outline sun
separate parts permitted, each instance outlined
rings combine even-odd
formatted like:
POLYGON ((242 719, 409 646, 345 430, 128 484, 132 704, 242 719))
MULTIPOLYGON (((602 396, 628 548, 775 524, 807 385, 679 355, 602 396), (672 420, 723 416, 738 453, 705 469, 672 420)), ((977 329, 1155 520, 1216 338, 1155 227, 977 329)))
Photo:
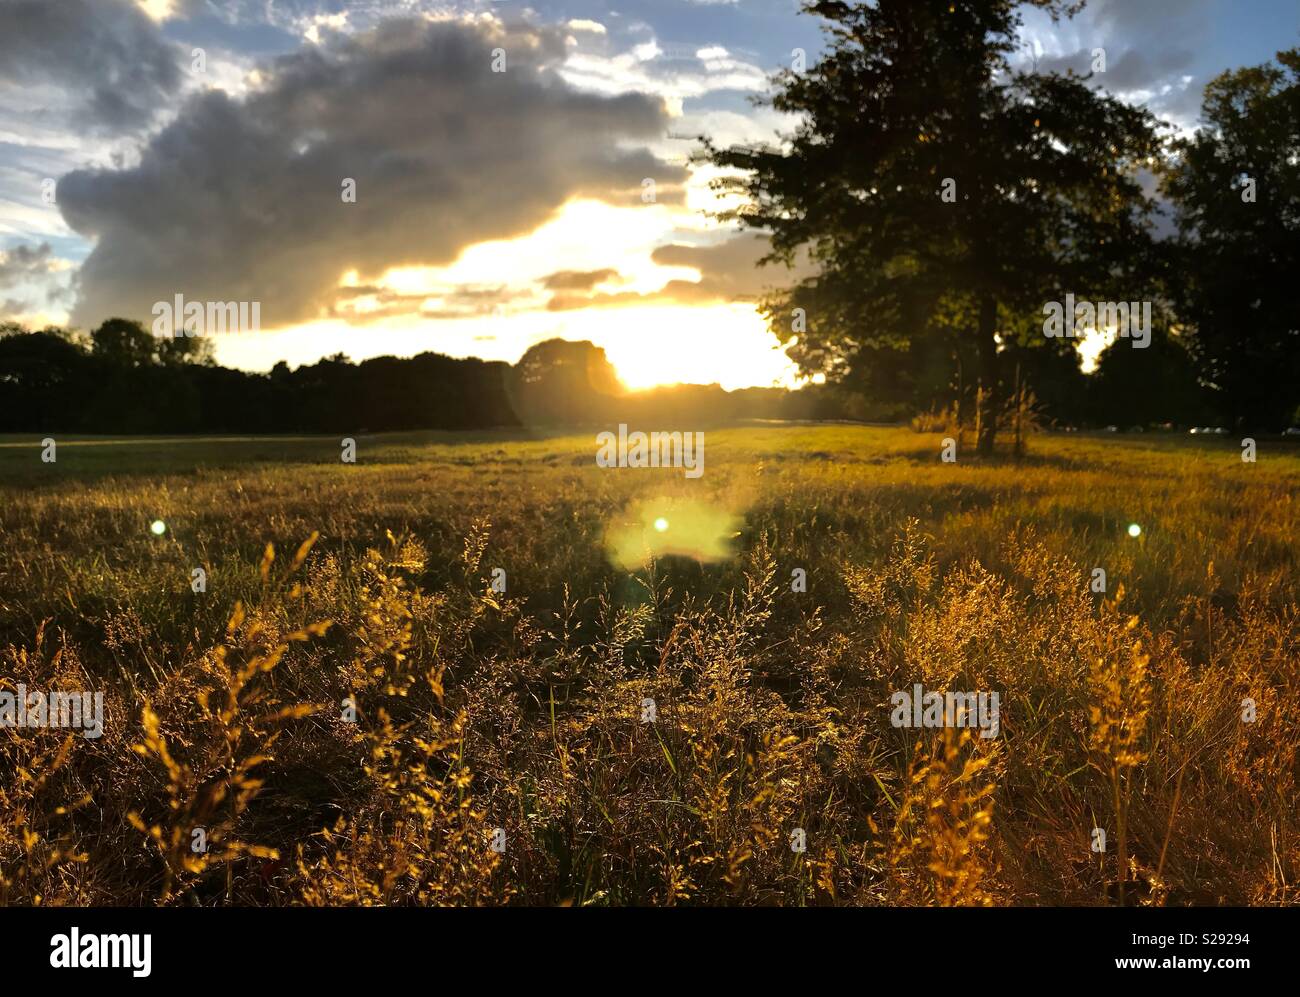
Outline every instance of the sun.
POLYGON ((573 321, 570 337, 577 333, 603 347, 623 383, 632 391, 679 383, 718 384, 727 391, 755 385, 794 386, 798 369, 783 353, 759 312, 748 303, 691 306, 632 307, 596 310, 573 321), (588 322, 605 327, 599 332, 585 328, 588 322))

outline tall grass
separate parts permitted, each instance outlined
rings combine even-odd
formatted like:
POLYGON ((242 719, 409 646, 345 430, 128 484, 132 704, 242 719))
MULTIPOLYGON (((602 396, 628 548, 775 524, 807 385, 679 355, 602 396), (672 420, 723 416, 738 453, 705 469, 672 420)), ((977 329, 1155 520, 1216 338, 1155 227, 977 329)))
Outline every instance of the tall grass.
POLYGON ((93 740, 58 729, 0 729, 0 902, 15 904, 1283 904, 1296 902, 1300 728, 1300 459, 1266 450, 1254 466, 1220 443, 1037 438, 1026 460, 938 462, 939 439, 891 430, 812 427, 711 432, 705 477, 691 483, 672 471, 597 470, 590 441, 417 437, 361 440, 361 464, 336 464, 337 441, 300 441, 267 459, 267 444, 60 446, 58 466, 41 468, 35 448, 0 447, 0 688, 105 690, 105 735, 93 740), (1000 736, 891 726, 890 694, 919 682, 929 689, 1000 691, 1000 736), (645 529, 644 557, 629 567, 616 552, 647 515, 664 517, 668 530, 645 529), (700 531, 731 523, 722 560, 689 557, 700 531), (1107 593, 1090 590, 1093 568, 1106 569, 1107 593), (192 568, 207 571, 207 592, 190 590, 192 568))

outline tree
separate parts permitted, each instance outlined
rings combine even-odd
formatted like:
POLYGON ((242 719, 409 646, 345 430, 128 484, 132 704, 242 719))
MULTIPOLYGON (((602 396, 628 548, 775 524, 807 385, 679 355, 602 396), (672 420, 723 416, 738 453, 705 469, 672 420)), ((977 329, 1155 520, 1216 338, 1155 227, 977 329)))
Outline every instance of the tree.
MULTIPOLYGON (((778 74, 772 106, 801 120, 784 146, 716 148, 706 143, 705 157, 732 174, 717 183, 723 191, 743 195, 731 218, 772 235, 770 262, 790 263, 807 249, 820 271, 763 303, 770 324, 803 371, 844 380, 873 350, 906 348, 918 338, 935 338, 952 331, 975 343, 983 401, 979 450, 992 452, 1001 405, 1000 334, 1038 314, 1036 341, 1042 345, 1041 308, 1071 290, 1080 298, 1121 287, 1120 300, 1132 300, 1147 259, 1149 201, 1137 180, 1139 167, 1154 167, 1160 150, 1151 115, 1094 92, 1079 77, 1013 72, 1009 63, 1020 19, 1015 0, 879 0, 875 3, 805 2, 804 10, 828 20, 829 49, 816 67, 778 74)), ((1030 0, 1056 17, 1078 11, 1060 0, 1030 0)))
POLYGON ((159 362, 166 365, 197 364, 211 366, 215 364, 215 352, 212 339, 204 336, 189 337, 185 336, 156 339, 156 354, 159 362))
POLYGON ((1145 426, 1169 421, 1179 424, 1201 424, 1209 420, 1211 409, 1209 393, 1198 382, 1194 366, 1183 342, 1170 336, 1166 327, 1155 327, 1149 349, 1131 350, 1123 340, 1117 340, 1100 353, 1096 371, 1088 380, 1093 420, 1100 423, 1113 423, 1126 428, 1135 424, 1145 426))
POLYGON ((511 373, 511 399, 517 416, 524 425, 585 423, 605 419, 612 410, 612 399, 623 393, 623 387, 604 350, 587 341, 574 342, 552 338, 528 348, 511 373))
POLYGON ((135 321, 119 318, 109 318, 91 333, 92 353, 95 357, 116 366, 127 367, 147 367, 155 363, 157 359, 159 340, 135 321))
POLYGON ((96 379, 91 376, 83 348, 58 330, 50 329, 29 333, 14 324, 6 324, 0 331, 0 431, 49 431, 75 429, 87 393, 97 386, 96 379))
POLYGON ((1202 379, 1219 389, 1227 412, 1240 426, 1274 429, 1293 416, 1300 401, 1300 302, 1294 288, 1300 269, 1300 48, 1277 54, 1277 63, 1222 73, 1206 87, 1202 116, 1205 124, 1193 137, 1175 143, 1175 157, 1164 179, 1164 189, 1176 206, 1180 248, 1179 306, 1202 379))

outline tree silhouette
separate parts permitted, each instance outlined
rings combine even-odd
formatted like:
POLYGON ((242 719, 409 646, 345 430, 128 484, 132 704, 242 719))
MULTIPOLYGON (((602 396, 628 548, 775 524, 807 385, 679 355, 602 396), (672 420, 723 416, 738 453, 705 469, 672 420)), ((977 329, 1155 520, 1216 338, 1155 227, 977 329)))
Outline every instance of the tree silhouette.
POLYGON ((1300 267, 1300 48, 1278 53, 1278 63, 1224 72, 1207 86, 1203 105, 1204 126, 1192 138, 1175 143, 1175 157, 1163 186, 1176 205, 1180 236, 1180 310, 1191 334, 1191 347, 1203 379, 1220 389, 1227 413, 1242 426, 1273 429, 1296 415, 1300 399, 1300 300, 1294 290, 1300 267))
POLYGON ((0 327, 0 429, 11 431, 28 428, 40 431, 50 431, 74 419, 93 382, 84 349, 69 337, 56 330, 46 330, 28 333, 11 324, 0 327))
POLYGON ((525 425, 583 423, 603 420, 612 412, 611 400, 623 392, 623 387, 603 350, 588 341, 575 342, 558 339, 550 339, 534 345, 525 352, 511 373, 511 395, 516 414, 525 425))
POLYGON ((148 367, 157 361, 162 340, 145 330, 138 322, 121 318, 109 318, 91 333, 92 355, 112 365, 130 368, 148 367))
MULTIPOLYGON (((768 321, 803 370, 842 380, 876 349, 902 347, 952 331, 975 342, 983 401, 979 450, 992 452, 1002 403, 999 337, 1067 292, 1132 300, 1145 286, 1139 276, 1146 265, 1148 200, 1135 176, 1140 166, 1155 166, 1159 148, 1150 113, 1093 92, 1079 77, 1013 72, 1009 62, 1020 20, 1015 0, 882 0, 873 3, 807 2, 803 10, 827 19, 830 48, 814 68, 778 74, 772 106, 802 118, 785 147, 706 149, 706 158, 733 174, 717 183, 744 201, 729 217, 772 234, 772 261, 790 262, 808 250, 820 271, 764 303, 768 321)), ((1055 0, 1033 0, 1057 18, 1080 8, 1055 0)))
POLYGON ((1116 340, 1100 354, 1096 371, 1089 380, 1092 416, 1096 422, 1113 423, 1122 427, 1145 426, 1166 421, 1182 424, 1202 424, 1210 419, 1213 408, 1211 395, 1198 384, 1192 360, 1182 342, 1170 336, 1166 327, 1155 327, 1149 348, 1135 351, 1124 340, 1116 340))

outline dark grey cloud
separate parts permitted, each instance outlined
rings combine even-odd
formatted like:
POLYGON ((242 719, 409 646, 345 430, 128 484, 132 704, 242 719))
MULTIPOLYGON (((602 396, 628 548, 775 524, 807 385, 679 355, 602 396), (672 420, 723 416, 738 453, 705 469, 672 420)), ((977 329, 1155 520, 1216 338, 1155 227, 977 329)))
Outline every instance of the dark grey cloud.
POLYGON ((148 316, 153 303, 180 294, 191 300, 260 300, 262 320, 268 327, 307 320, 329 312, 341 274, 353 269, 368 282, 393 265, 446 265, 472 243, 522 235, 538 227, 575 195, 639 206, 642 178, 655 178, 660 202, 681 203, 686 169, 662 162, 643 147, 665 133, 669 118, 662 100, 638 93, 609 97, 573 90, 556 72, 564 56, 564 32, 535 26, 393 18, 360 35, 324 34, 322 40, 266 67, 267 82, 241 102, 217 90, 196 94, 183 105, 176 120, 152 138, 133 169, 76 171, 61 179, 56 196, 70 227, 98 242, 80 271, 80 299, 72 317, 83 325, 113 314, 148 316), (345 177, 356 181, 356 204, 340 198, 345 177), (493 50, 505 50, 506 73, 493 72, 493 50))
POLYGON ((50 84, 68 91, 73 101, 73 118, 78 125, 97 132, 133 131, 148 125, 181 88, 182 76, 175 46, 163 38, 151 20, 131 0, 0 0, 0 89, 8 90, 11 99, 25 86, 50 84))
MULTIPOLYGON (((7 251, 0 250, 0 290, 21 285, 47 284, 57 264, 51 245, 47 242, 36 245, 18 245, 7 251)), ((34 306, 32 301, 24 298, 6 297, 0 303, 0 317, 22 314, 30 311, 34 306)), ((61 289, 56 287, 46 292, 46 299, 53 301, 61 289)))
POLYGON ((1202 34, 1207 26, 1213 0, 1089 0, 1081 15, 1082 20, 1093 24, 1111 39, 1129 46, 1167 44, 1171 41, 1202 34))
POLYGON ((1066 55, 1041 57, 1033 63, 1038 72, 1073 72, 1084 76, 1092 70, 1094 48, 1103 48, 1106 55, 1105 71, 1093 74, 1092 85, 1115 94, 1151 91, 1148 107, 1157 114, 1183 121, 1196 118, 1205 81, 1198 65, 1210 22, 1211 0, 1092 0, 1069 25, 1076 29, 1082 47, 1066 55), (1192 77, 1191 83, 1184 83, 1184 77, 1192 77))
MULTIPOLYGON (((1135 48, 1112 53, 1108 49, 1105 73, 1096 73, 1093 79, 1094 83, 1112 91, 1131 91, 1157 86, 1175 76, 1186 72, 1193 66, 1194 54, 1190 49, 1174 48, 1148 52, 1135 48)), ((1080 75, 1087 75, 1091 70, 1093 59, 1091 48, 1082 50, 1060 57, 1045 56, 1036 63, 1038 71, 1043 73, 1072 71, 1080 75)))
POLYGON ((12 286, 24 281, 43 278, 53 268, 54 260, 51 245, 47 242, 36 246, 19 245, 7 251, 0 251, 0 288, 12 286))
MULTIPOLYGON (((73 293, 61 260, 56 256, 50 242, 32 245, 16 245, 6 251, 0 249, 0 290, 19 287, 27 291, 36 291, 38 298, 42 296, 47 305, 63 306, 71 302, 73 293)), ((32 298, 7 297, 0 306, 0 314, 11 315, 28 312, 37 306, 32 298)))

